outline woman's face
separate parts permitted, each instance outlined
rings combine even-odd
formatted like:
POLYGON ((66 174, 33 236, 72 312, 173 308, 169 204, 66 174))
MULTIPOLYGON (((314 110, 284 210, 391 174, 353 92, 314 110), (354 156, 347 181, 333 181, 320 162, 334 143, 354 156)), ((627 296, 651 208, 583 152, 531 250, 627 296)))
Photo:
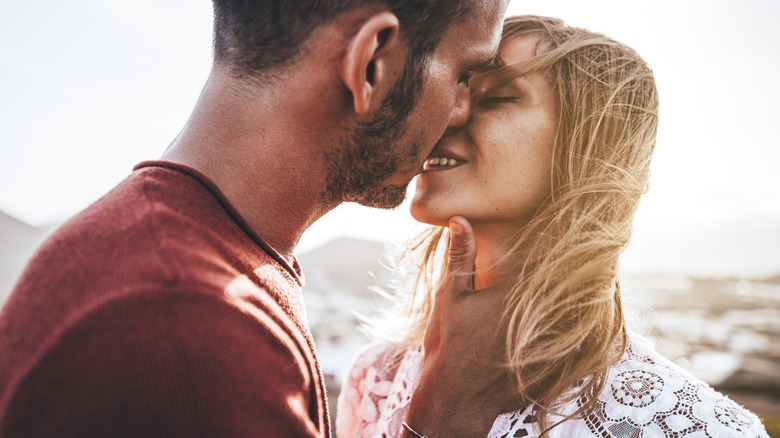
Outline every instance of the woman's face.
MULTIPOLYGON (((416 181, 416 190, 411 207, 412 216, 420 222, 445 226, 452 215, 463 215, 475 227, 507 227, 529 220, 550 189, 551 173, 551 156, 556 129, 556 114, 552 86, 543 71, 517 78, 495 90, 490 90, 495 79, 488 73, 474 77, 471 83, 472 95, 479 101, 472 109, 471 118, 463 128, 445 133, 416 181)), ((505 43, 499 55, 508 66, 537 55, 539 36, 531 34, 515 37, 505 43)))

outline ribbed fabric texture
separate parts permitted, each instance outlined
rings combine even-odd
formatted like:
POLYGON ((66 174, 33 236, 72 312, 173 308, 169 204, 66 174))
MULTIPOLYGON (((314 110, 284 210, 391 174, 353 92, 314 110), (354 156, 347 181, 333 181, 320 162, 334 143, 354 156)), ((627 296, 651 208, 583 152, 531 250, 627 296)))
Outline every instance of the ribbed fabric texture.
POLYGON ((326 437, 330 435, 324 383, 305 318, 301 294, 302 276, 299 264, 290 265, 254 233, 214 185, 195 170, 169 162, 142 163, 124 182, 57 230, 36 252, 0 313, 0 437, 175 437, 326 437))

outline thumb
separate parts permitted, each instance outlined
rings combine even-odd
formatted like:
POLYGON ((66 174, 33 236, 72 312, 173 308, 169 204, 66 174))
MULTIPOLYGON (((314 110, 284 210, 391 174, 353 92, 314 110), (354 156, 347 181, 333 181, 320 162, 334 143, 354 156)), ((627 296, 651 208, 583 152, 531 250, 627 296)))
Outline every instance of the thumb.
POLYGON ((451 237, 448 262, 445 274, 450 291, 455 292, 469 292, 473 290, 473 275, 475 267, 475 261, 477 253, 477 243, 472 229, 468 221, 464 218, 460 216, 453 216, 449 222, 451 237))

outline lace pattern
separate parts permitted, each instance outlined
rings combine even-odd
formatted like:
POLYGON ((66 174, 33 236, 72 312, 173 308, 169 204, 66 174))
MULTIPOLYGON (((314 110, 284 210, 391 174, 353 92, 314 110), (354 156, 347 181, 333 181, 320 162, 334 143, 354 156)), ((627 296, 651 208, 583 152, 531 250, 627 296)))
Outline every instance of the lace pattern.
POLYGON ((338 401, 339 414, 336 423, 337 437, 400 437, 401 424, 405 418, 414 387, 418 379, 423 357, 423 351, 421 346, 400 351, 389 349, 382 345, 371 345, 358 357, 351 370, 338 401))
MULTIPOLYGON (((597 397, 594 409, 583 418, 570 419, 553 428, 548 435, 552 438, 589 437, 607 438, 692 437, 754 437, 769 438, 759 420, 752 412, 743 408, 655 352, 647 340, 636 334, 630 332, 628 348, 619 362, 610 368, 605 389, 597 397)), ((373 345, 357 358, 338 402, 337 438, 349 438, 400 437, 401 424, 406 414, 413 390, 418 378, 423 357, 422 346, 399 351, 393 350, 381 345, 373 345)), ((488 438, 538 437, 537 417, 532 405, 523 409, 497 416, 488 438)), ((569 415, 589 400, 592 394, 580 398, 564 407, 562 415, 569 415)), ((562 420, 562 416, 550 415, 546 423, 551 426, 562 420)))

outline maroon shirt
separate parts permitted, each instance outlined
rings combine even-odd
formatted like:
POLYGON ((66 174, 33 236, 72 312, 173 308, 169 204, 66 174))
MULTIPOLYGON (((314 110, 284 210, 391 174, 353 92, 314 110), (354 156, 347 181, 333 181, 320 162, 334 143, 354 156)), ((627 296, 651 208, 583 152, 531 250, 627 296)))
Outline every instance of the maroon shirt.
POLYGON ((57 230, 36 252, 0 313, 0 437, 169 436, 208 437, 326 437, 330 435, 324 384, 304 312, 301 294, 302 276, 298 262, 291 266, 246 224, 211 181, 192 169, 170 163, 142 163, 124 182, 57 230))

